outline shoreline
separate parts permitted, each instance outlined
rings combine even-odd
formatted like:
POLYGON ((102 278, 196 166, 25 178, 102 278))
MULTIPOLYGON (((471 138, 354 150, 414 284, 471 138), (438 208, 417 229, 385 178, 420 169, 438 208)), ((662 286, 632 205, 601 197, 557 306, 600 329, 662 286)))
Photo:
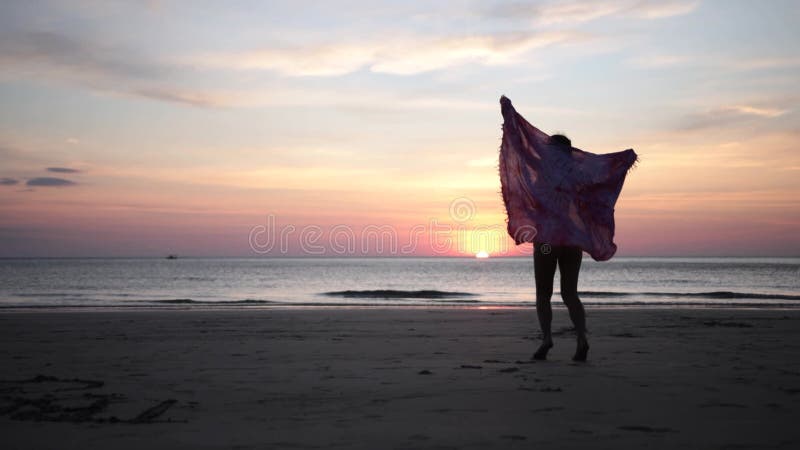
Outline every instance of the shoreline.
MULTIPOLYGON (((77 305, 6 306, 0 306, 0 314, 30 314, 54 312, 73 313, 153 312, 185 312, 242 311, 299 310, 433 310, 512 310, 535 311, 535 303, 521 305, 517 304, 468 303, 452 304, 414 304, 334 303, 275 303, 246 305, 235 303, 227 305, 222 302, 196 302, 188 305, 179 303, 173 304, 116 305, 112 306, 77 305)), ((582 302, 587 311, 598 310, 628 311, 651 310, 710 310, 723 311, 727 310, 780 311, 800 311, 800 304, 736 303, 727 304, 717 303, 667 303, 663 302, 645 303, 602 303, 582 302)), ((558 300, 552 303, 553 310, 566 310, 566 306, 558 300)))

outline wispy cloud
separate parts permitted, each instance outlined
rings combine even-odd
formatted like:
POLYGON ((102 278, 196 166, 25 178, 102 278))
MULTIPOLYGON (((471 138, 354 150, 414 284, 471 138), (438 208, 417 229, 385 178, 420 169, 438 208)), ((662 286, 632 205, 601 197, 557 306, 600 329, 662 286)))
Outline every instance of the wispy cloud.
POLYGON ((732 105, 716 108, 700 113, 692 114, 684 118, 680 128, 686 130, 695 130, 728 125, 734 123, 756 118, 767 119, 777 118, 789 112, 791 110, 769 106, 757 106, 741 104, 737 105, 732 105))
POLYGON ((575 32, 551 32, 534 34, 520 33, 476 36, 444 39, 428 42, 413 42, 384 48, 370 67, 371 71, 394 74, 413 74, 455 66, 467 63, 473 63, 485 65, 496 65, 517 62, 520 56, 532 50, 568 42, 585 41, 591 39, 586 35, 575 32))
POLYGON ((187 62, 202 67, 221 69, 256 70, 270 70, 289 76, 338 76, 364 69, 374 72, 401 75, 411 75, 471 63, 482 65, 493 65, 513 63, 522 55, 532 50, 562 43, 590 40, 586 34, 574 32, 544 32, 540 33, 506 33, 434 38, 435 37, 375 39, 372 43, 352 43, 315 44, 287 47, 269 47, 250 51, 202 54, 192 58, 187 62))
MULTIPOLYGON (((533 50, 559 44, 582 42, 593 39, 584 33, 560 31, 536 33, 486 33, 452 37, 416 36, 368 40, 355 43, 339 42, 267 47, 255 50, 200 54, 186 57, 177 54, 167 63, 128 48, 101 44, 54 32, 10 32, 0 33, 0 74, 10 78, 67 83, 95 91, 126 97, 142 98, 197 107, 236 107, 298 105, 328 105, 362 107, 366 104, 376 104, 367 97, 391 97, 388 93, 366 96, 362 93, 348 99, 349 94, 320 87, 273 86, 273 82, 245 90, 229 87, 234 85, 225 81, 229 71, 264 70, 291 77, 330 76, 344 75, 362 70, 385 74, 410 75, 468 64, 487 66, 518 63, 533 50), (223 84, 201 89, 193 88, 174 80, 196 75, 204 69, 219 72, 223 84)), ((457 99, 413 98, 402 97, 393 104, 393 108, 449 108, 463 106, 463 101, 457 99)), ((76 138, 67 142, 77 144, 76 138)))
POLYGON ((794 57, 758 57, 739 55, 710 57, 706 55, 689 55, 659 54, 655 53, 632 57, 626 60, 627 65, 638 68, 647 69, 667 68, 679 66, 684 67, 699 67, 715 70, 746 71, 784 69, 800 67, 800 58, 794 57))
POLYGON ((739 58, 732 58, 724 63, 725 65, 733 69, 746 70, 777 69, 800 67, 800 57, 787 56, 779 57, 761 57, 739 58))
POLYGON ((0 34, 0 61, 5 70, 38 68, 59 71, 61 75, 85 78, 89 76, 99 78, 142 78, 151 79, 163 73, 165 68, 151 61, 131 50, 103 46, 78 40, 62 34, 42 31, 28 31, 30 32, 6 33, 0 34))
POLYGON ((26 186, 47 187, 54 187, 71 186, 76 184, 75 182, 68 180, 60 178, 48 177, 38 177, 27 180, 26 186))
POLYGON ((583 2, 578 1, 572 2, 560 2, 548 4, 540 7, 534 10, 535 21, 540 24, 577 23, 583 23, 616 13, 622 10, 623 6, 620 2, 608 1, 583 2))
POLYGON ((190 93, 185 97, 181 91, 167 89, 147 92, 147 97, 163 100, 179 95, 183 103, 193 106, 223 108, 234 107, 247 108, 270 107, 312 107, 345 109, 356 111, 391 111, 452 109, 489 110, 495 108, 494 99, 480 101, 460 98, 450 95, 405 95, 401 92, 382 90, 329 89, 320 87, 278 87, 272 88, 267 87, 253 90, 214 90, 195 95, 190 93))
POLYGON ((250 51, 204 54, 190 59, 189 62, 203 67, 244 70, 272 70, 286 75, 299 76, 334 76, 346 74, 358 70, 373 61, 376 56, 377 47, 370 45, 351 45, 324 44, 316 46, 298 46, 268 47, 250 51))
POLYGON ((81 170, 71 168, 61 167, 48 167, 46 170, 50 172, 61 173, 79 173, 80 171, 81 170))
POLYGON ((789 110, 769 107, 758 107, 746 105, 737 105, 728 107, 722 109, 721 112, 726 113, 731 113, 743 115, 748 115, 771 118, 780 116, 786 114, 789 110))
POLYGON ((583 1, 571 0, 569 1, 554 1, 546 3, 517 3, 502 5, 493 10, 494 15, 504 17, 529 17, 536 23, 542 25, 575 25, 611 16, 622 18, 654 20, 687 14, 697 9, 699 1, 674 0, 659 1, 645 0, 615 0, 583 1))
POLYGON ((198 91, 194 91, 172 86, 162 86, 158 87, 152 87, 132 88, 124 93, 155 100, 182 104, 199 107, 221 107, 232 106, 237 102, 230 96, 219 92, 215 92, 208 90, 198 91))
POLYGON ((650 0, 648 1, 639 1, 625 11, 626 13, 635 18, 648 19, 660 19, 688 14, 694 11, 698 6, 700 2, 696 1, 675 0, 669 1, 650 0))
MULTIPOLYGON (((180 71, 180 67, 164 63, 128 48, 101 45, 54 32, 33 31, 29 32, 10 32, 0 34, 0 73, 12 78, 18 78, 65 82, 97 91, 140 97, 195 106, 218 106, 223 102, 202 91, 195 92, 167 81, 170 75, 180 71)), ((71 139, 68 143, 77 144, 78 139, 71 139)))
POLYGON ((4 177, 6 178, 0 178, 0 185, 9 186, 18 184, 19 182, 17 179, 4 177))

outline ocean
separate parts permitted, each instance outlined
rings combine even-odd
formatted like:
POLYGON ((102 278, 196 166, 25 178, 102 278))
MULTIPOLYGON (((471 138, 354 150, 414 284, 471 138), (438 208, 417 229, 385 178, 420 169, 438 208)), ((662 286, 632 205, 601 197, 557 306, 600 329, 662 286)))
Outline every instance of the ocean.
MULTIPOLYGON (((26 309, 156 307, 183 308, 329 306, 533 306, 535 297, 532 257, 522 258, 241 258, 120 259, 116 258, 0 259, 0 308, 22 308, 26 309)), ((619 257, 607 262, 596 262, 584 256, 579 283, 579 293, 585 305, 696 307, 700 306, 789 308, 800 306, 800 258, 669 258, 619 257)), ((557 274, 553 305, 559 306, 557 274)))

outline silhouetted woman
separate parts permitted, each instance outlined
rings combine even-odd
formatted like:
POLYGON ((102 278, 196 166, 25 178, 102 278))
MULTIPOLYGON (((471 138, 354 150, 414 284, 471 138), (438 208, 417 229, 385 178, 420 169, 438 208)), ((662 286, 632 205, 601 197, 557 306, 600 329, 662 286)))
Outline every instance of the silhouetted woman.
MULTIPOLYGON (((534 242, 534 269, 536 288, 536 309, 543 337, 543 342, 532 357, 538 360, 544 360, 553 344, 551 327, 552 319, 551 301, 555 273, 557 266, 560 274, 560 290, 562 299, 566 305, 577 334, 577 348, 572 360, 585 362, 589 348, 586 332, 585 315, 584 309, 577 292, 578 279, 582 258, 582 251, 579 247, 561 246, 552 246, 545 242, 534 242)), ((564 148, 564 151, 571 151, 571 141, 565 136, 556 134, 550 137, 550 143, 564 148)))
POLYGON ((612 258, 618 249, 614 241, 614 206, 622 189, 627 173, 638 162, 638 155, 631 149, 605 154, 595 154, 572 147, 569 139, 562 135, 549 136, 531 124, 514 109, 510 99, 502 95, 500 103, 503 120, 503 135, 499 155, 499 171, 503 201, 506 209, 508 234, 516 244, 534 243, 534 264, 537 293, 537 313, 544 340, 532 358, 544 360, 553 344, 551 328, 552 312, 550 301, 553 290, 553 280, 557 267, 561 275, 561 293, 577 332, 577 348, 573 359, 580 362, 586 359, 589 347, 586 334, 585 313, 577 292, 578 278, 583 250, 597 261, 606 261, 612 258))

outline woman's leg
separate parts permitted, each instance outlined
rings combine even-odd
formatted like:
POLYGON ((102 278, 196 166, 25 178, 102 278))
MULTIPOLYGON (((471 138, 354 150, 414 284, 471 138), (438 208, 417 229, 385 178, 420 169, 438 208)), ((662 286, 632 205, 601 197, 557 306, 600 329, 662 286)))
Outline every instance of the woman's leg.
POLYGON ((585 312, 577 291, 578 279, 582 257, 582 249, 575 247, 564 247, 559 249, 558 266, 559 266, 561 285, 561 296, 568 309, 572 321, 576 330, 578 343, 577 349, 573 359, 580 361, 585 360, 589 348, 586 333, 585 312))
POLYGON ((534 271, 536 287, 536 306, 537 314, 543 338, 542 344, 532 357, 535 359, 546 359, 547 352, 553 346, 551 330, 552 317, 551 300, 553 289, 553 281, 557 264, 556 256, 549 245, 536 244, 534 247, 534 271))

